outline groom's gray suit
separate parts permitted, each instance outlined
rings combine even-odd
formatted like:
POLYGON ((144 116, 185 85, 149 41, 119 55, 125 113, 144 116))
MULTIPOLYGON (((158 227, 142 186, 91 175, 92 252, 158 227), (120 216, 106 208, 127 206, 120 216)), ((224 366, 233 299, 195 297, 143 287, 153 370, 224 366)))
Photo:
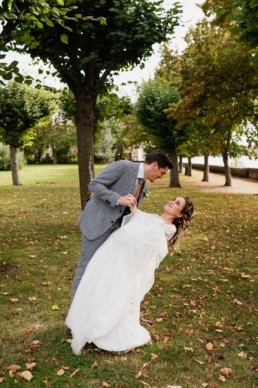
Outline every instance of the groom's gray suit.
MULTIPOLYGON (((87 203, 79 219, 78 223, 82 232, 82 239, 81 256, 73 282, 72 297, 73 298, 88 263, 96 251, 103 243, 116 229, 120 227, 125 207, 121 205, 116 205, 121 196, 125 196, 129 193, 134 194, 137 183, 137 175, 140 163, 137 163, 125 160, 121 160, 110 164, 95 178, 91 182, 89 187, 93 194, 87 203)), ((142 199, 147 186, 145 182, 138 200, 138 206, 142 199)))

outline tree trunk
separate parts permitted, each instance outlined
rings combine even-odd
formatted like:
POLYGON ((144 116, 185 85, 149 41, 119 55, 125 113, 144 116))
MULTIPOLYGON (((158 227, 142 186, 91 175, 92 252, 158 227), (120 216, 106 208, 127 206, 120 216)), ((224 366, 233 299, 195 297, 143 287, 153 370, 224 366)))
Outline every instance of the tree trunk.
POLYGON ((177 152, 176 150, 172 150, 169 155, 174 167, 170 170, 170 182, 169 187, 181 187, 179 178, 178 165, 178 157, 177 152))
POLYGON ((77 131, 78 160, 80 191, 81 206, 83 210, 85 204, 91 193, 88 188, 89 183, 94 176, 94 162, 93 139, 93 135, 95 124, 95 114, 96 94, 84 91, 87 89, 82 87, 77 92, 75 97, 76 99, 76 105, 75 120, 77 131))
POLYGON ((183 171, 183 158, 180 154, 179 159, 179 173, 182 173, 183 171))
POLYGON ((19 167, 18 162, 17 147, 10 145, 10 153, 11 165, 12 177, 13 185, 21 185, 20 179, 19 176, 19 167))
POLYGON ((209 182, 209 155, 204 155, 204 166, 203 177, 202 181, 205 182, 209 182))
POLYGON ((228 154, 227 150, 224 150, 222 154, 224 164, 225 178, 225 186, 230 186, 232 185, 231 178, 231 171, 229 165, 228 154))
POLYGON ((192 166, 191 157, 188 157, 188 176, 192 176, 192 166))
POLYGON ((52 152, 53 164, 57 164, 57 152, 52 146, 52 152))

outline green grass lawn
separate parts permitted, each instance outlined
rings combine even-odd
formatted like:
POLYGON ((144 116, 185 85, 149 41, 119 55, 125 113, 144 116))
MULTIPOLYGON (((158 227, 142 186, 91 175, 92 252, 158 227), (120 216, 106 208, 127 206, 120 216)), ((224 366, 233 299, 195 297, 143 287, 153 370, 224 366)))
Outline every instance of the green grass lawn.
POLYGON ((80 357, 72 354, 64 322, 68 309, 72 279, 78 262, 80 247, 80 232, 76 225, 80 210, 77 166, 27 166, 21 172, 22 187, 11 187, 10 173, 0 172, 0 338, 0 387, 113 387, 120 388, 142 387, 163 388, 174 386, 203 388, 230 387, 249 388, 257 386, 257 299, 257 226, 258 196, 220 193, 206 193, 187 189, 151 188, 149 197, 145 199, 141 208, 150 212, 161 212, 163 202, 177 195, 190 195, 194 201, 196 212, 187 236, 181 243, 180 248, 173 256, 167 256, 157 271, 155 285, 142 304, 142 312, 147 321, 146 326, 152 335, 152 344, 137 349, 133 352, 119 356, 88 346, 80 357), (225 376, 219 371, 226 367, 231 369, 231 376, 225 376))

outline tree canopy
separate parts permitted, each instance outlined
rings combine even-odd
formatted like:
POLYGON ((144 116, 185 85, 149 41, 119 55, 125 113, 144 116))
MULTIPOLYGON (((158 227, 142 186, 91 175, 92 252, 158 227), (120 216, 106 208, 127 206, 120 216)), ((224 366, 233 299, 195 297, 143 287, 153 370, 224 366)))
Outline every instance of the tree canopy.
POLYGON ((168 153, 174 165, 174 169, 171 170, 171 177, 170 186, 175 187, 180 186, 177 171, 177 152, 179 147, 186 139, 186 133, 182 130, 176 129, 176 120, 169 120, 165 112, 171 102, 172 103, 177 104, 179 100, 179 94, 177 88, 171 86, 169 82, 156 78, 154 80, 150 80, 142 84, 137 102, 136 103, 136 116, 149 136, 155 146, 162 149, 168 153))
POLYGON ((258 47, 258 5, 257 1, 253 0, 206 0, 201 6, 202 9, 207 16, 215 15, 214 22, 219 25, 227 28, 236 33, 242 39, 250 43, 254 47, 258 47))
POLYGON ((12 168, 13 180, 14 185, 20 184, 18 174, 18 164, 16 158, 17 148, 22 148, 27 145, 33 137, 31 130, 34 125, 42 118, 50 115, 53 108, 53 95, 44 90, 40 90, 15 82, 10 82, 9 84, 0 87, 0 141, 10 146, 12 168))
MULTIPOLYGON (((74 94, 76 103, 75 121, 77 129, 78 155, 81 197, 82 206, 89 195, 88 184, 93 175, 93 135, 95 124, 95 112, 97 95, 110 83, 109 76, 119 70, 141 64, 153 51, 153 44, 168 40, 179 20, 180 8, 178 4, 173 4, 166 12, 159 0, 150 1, 144 0, 70 0, 65 3, 69 7, 69 14, 64 23, 41 22, 41 14, 37 13, 35 24, 31 24, 23 18, 23 13, 16 11, 16 5, 22 3, 18 0, 11 2, 4 0, 11 8, 12 13, 18 17, 3 23, 3 30, 1 35, 5 37, 6 48, 19 50, 30 54, 32 58, 40 58, 45 62, 49 62, 53 65, 62 81, 66 83, 74 94), (7 33, 8 27, 11 33, 7 33)), ((68 12, 62 0, 49 0, 46 4, 53 10, 58 9, 59 14, 68 12)), ((24 0, 23 6, 27 12, 31 2, 24 0)))
MULTIPOLYGON (((235 38, 227 30, 212 26, 204 22, 188 33, 187 40, 188 46, 182 56, 182 74, 181 100, 177 106, 171 105, 168 110, 169 118, 178 120, 178 126, 182 128, 186 126, 196 124, 210 141, 210 150, 212 154, 220 152, 227 160, 228 155, 234 156, 243 151, 243 147, 238 147, 237 143, 242 135, 250 131, 250 122, 256 127, 257 117, 256 109, 258 85, 257 73, 252 53, 249 46, 235 38)), ((225 182, 230 185, 229 175, 225 182)), ((252 130, 252 135, 258 137, 256 132, 252 130)))

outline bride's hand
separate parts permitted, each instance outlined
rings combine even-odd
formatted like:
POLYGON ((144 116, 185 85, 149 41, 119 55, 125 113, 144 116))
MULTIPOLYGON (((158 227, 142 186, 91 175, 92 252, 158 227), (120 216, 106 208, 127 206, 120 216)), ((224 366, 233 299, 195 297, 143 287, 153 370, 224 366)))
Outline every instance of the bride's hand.
POLYGON ((137 210, 137 205, 135 204, 131 206, 130 205, 130 210, 132 214, 135 214, 137 210))

